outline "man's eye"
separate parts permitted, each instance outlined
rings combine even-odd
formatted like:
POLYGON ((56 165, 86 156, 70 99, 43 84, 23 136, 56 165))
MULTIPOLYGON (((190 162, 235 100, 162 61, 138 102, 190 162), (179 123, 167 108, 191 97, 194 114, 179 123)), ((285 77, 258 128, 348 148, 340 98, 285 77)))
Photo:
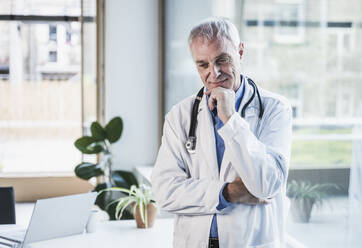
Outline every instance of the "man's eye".
POLYGON ((217 63, 220 64, 225 64, 229 63, 229 59, 227 58, 221 58, 217 60, 217 63))
POLYGON ((199 64, 199 67, 206 69, 208 66, 208 64, 199 64))

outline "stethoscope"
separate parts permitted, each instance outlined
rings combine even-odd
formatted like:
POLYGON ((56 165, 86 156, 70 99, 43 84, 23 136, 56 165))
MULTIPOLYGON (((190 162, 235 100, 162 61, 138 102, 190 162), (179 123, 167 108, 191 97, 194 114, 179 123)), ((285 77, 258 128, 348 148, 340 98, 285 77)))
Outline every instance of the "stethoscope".
MULTIPOLYGON (((198 113, 199 105, 204 94, 204 87, 202 87, 199 92, 198 92, 193 105, 192 110, 191 117, 191 121, 189 130, 189 134, 185 144, 187 151, 191 154, 195 153, 196 149, 196 136, 195 134, 197 122, 197 117, 198 113)), ((258 119, 258 126, 259 124, 261 119, 262 119, 264 111, 263 105, 261 99, 257 85, 251 79, 247 78, 248 83, 253 87, 253 93, 249 100, 246 102, 242 109, 241 114, 242 118, 246 117, 245 116, 245 111, 247 107, 248 107, 253 100, 255 96, 256 93, 258 98, 259 104, 259 110, 260 108, 258 119)))

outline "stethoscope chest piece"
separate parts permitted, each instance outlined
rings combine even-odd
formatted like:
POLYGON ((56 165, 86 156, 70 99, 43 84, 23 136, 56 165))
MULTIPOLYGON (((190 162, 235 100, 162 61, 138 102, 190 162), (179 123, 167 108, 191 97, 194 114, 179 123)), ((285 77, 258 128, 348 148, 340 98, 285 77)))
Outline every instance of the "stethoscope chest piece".
POLYGON ((194 154, 196 150, 196 137, 188 137, 186 142, 185 145, 187 150, 190 154, 194 154))

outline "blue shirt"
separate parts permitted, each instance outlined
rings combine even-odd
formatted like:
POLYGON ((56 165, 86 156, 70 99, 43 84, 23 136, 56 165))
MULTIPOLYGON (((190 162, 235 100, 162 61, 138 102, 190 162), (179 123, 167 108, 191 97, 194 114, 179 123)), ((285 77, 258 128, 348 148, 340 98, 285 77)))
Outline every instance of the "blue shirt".
MULTIPOLYGON (((220 172, 221 164, 223 157, 225 149, 225 145, 223 140, 216 130, 220 129, 224 124, 219 118, 217 114, 217 110, 215 107, 214 110, 209 112, 211 112, 214 127, 214 131, 216 147, 218 167, 219 172, 220 172)), ((240 106, 241 101, 244 94, 244 87, 245 89, 243 77, 241 74, 241 84, 238 90, 236 91, 235 96, 235 109, 238 110, 240 106)), ((226 200, 222 194, 223 190, 227 183, 226 182, 220 191, 219 196, 219 204, 216 208, 218 209, 216 210, 222 210, 232 204, 226 200)), ((219 237, 218 236, 218 232, 216 214, 214 214, 211 225, 210 233, 210 237, 215 238, 219 237)), ((207 102, 208 100, 209 99, 207 95, 207 102)))

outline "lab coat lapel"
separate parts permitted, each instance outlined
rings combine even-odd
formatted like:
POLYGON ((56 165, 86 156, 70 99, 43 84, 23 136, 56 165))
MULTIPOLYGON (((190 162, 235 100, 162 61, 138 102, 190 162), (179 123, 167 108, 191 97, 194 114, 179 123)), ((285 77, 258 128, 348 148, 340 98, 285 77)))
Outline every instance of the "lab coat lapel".
POLYGON ((218 179, 219 175, 217 162, 216 147, 214 131, 214 128, 211 115, 207 105, 206 96, 203 96, 202 100, 200 104, 199 112, 198 117, 198 125, 197 129, 199 134, 198 135, 198 141, 200 145, 199 150, 200 148, 201 154, 198 155, 201 156, 201 159, 205 159, 206 161, 213 179, 218 179))

